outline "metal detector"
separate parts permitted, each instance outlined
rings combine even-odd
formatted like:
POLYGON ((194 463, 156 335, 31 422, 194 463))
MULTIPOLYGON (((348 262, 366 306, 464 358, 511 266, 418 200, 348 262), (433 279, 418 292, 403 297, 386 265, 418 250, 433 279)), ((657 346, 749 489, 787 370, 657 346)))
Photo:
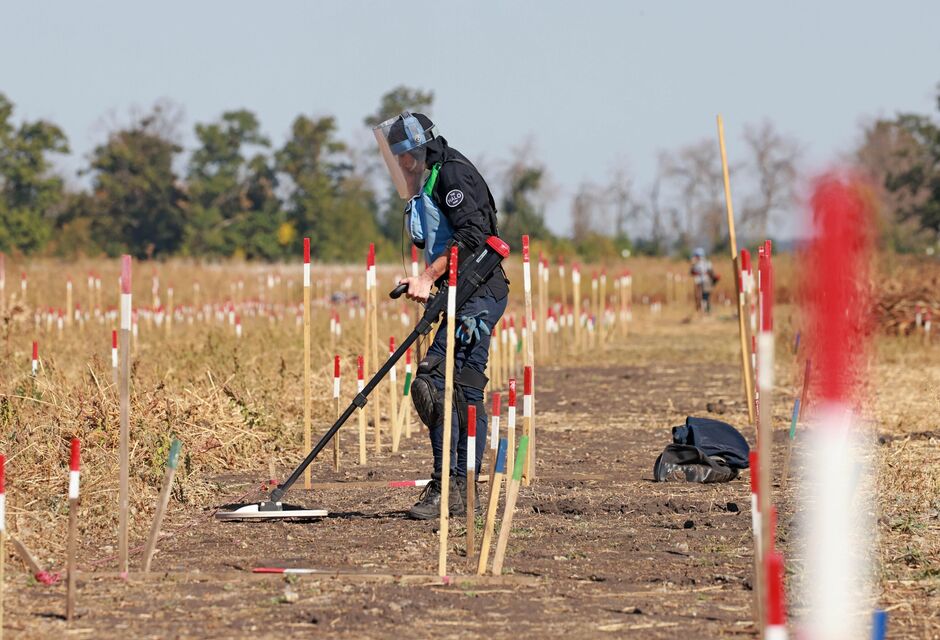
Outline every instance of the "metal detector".
MULTIPOLYGON (((308 509, 282 503, 283 496, 300 477, 357 409, 365 408, 370 394, 413 344, 422 336, 428 334, 445 309, 447 298, 447 286, 446 282, 426 301, 424 314, 410 334, 402 341, 396 350, 356 396, 345 410, 285 481, 273 490, 267 500, 254 503, 224 505, 214 514, 218 520, 245 520, 324 517, 329 513, 324 509, 308 509)), ((490 236, 476 253, 461 262, 458 272, 458 283, 456 295, 456 305, 458 309, 469 300, 509 254, 509 246, 497 236, 490 236)), ((397 299, 407 291, 407 284, 401 284, 388 294, 392 299, 397 299)))

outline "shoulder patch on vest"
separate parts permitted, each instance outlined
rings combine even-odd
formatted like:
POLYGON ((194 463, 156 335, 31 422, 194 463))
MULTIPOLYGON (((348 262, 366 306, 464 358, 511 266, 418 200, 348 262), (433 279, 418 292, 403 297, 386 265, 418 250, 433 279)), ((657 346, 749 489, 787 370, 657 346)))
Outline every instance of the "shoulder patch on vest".
POLYGON ((462 191, 458 189, 453 189, 446 194, 445 198, 445 202, 449 208, 453 208, 457 207, 464 199, 464 195, 462 191))

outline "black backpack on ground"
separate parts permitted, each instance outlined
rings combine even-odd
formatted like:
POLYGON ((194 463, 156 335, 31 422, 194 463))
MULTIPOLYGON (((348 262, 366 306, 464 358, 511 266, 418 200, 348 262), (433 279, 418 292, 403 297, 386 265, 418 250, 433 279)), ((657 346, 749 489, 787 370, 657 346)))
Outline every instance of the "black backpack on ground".
POLYGON ((705 418, 687 417, 686 425, 673 428, 673 444, 668 445, 654 463, 654 477, 657 482, 678 481, 707 483, 726 482, 735 479, 740 469, 748 468, 749 447, 743 435, 730 425, 721 421, 705 418))

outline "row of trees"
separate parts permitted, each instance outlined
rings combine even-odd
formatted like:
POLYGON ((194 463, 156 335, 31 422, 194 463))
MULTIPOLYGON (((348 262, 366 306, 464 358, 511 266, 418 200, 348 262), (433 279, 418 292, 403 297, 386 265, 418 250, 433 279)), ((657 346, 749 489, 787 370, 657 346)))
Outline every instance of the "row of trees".
MULTIPOLYGON (((13 104, 0 93, 0 250, 62 255, 131 253, 139 257, 192 256, 275 260, 296 255, 298 237, 311 236, 317 257, 326 260, 354 259, 364 253, 369 242, 378 241, 378 249, 388 257, 398 254, 402 236, 402 206, 370 150, 355 150, 338 138, 335 118, 297 116, 283 146, 274 147, 254 113, 244 110, 226 111, 217 122, 195 124, 196 147, 189 156, 182 176, 174 169, 183 150, 177 141, 175 112, 171 104, 159 104, 127 126, 117 128, 91 154, 81 174, 90 180, 89 190, 69 191, 51 166, 55 155, 70 153, 66 136, 58 126, 44 121, 13 123, 13 104)), ((522 229, 548 237, 541 211, 528 201, 544 170, 514 165, 509 170, 510 193, 501 201, 501 221, 510 237, 518 236, 522 229)), ((382 97, 379 108, 363 122, 371 126, 404 109, 431 110, 433 94, 400 86, 382 97)))
MULTIPOLYGON (((0 250, 73 256, 129 252, 140 257, 189 256, 275 260, 295 255, 298 237, 310 235, 317 256, 328 261, 360 257, 371 240, 386 258, 398 255, 402 236, 402 208, 372 150, 355 149, 338 138, 335 118, 297 116, 283 145, 273 146, 254 113, 244 110, 227 111, 215 122, 195 124, 196 147, 183 160, 173 105, 160 104, 128 125, 116 128, 91 154, 83 171, 88 190, 70 190, 52 168, 55 155, 70 153, 67 138, 57 125, 43 121, 13 123, 13 104, 0 93, 0 250)), ((659 156, 655 177, 647 187, 638 187, 625 167, 615 169, 605 184, 584 183, 571 198, 571 238, 555 238, 545 224, 545 212, 556 191, 532 144, 522 144, 499 172, 483 168, 499 198, 501 232, 513 243, 522 233, 554 245, 554 250, 596 257, 630 251, 645 253, 684 253, 699 245, 718 251, 727 241, 720 159, 714 139, 706 139, 659 156)), ((888 247, 902 251, 919 250, 936 242, 940 226, 940 125, 928 115, 904 114, 868 124, 852 160, 874 180, 888 247)), ((742 238, 756 239, 770 236, 785 216, 795 214, 801 145, 766 122, 745 128, 745 156, 732 167, 742 238)), ((381 97, 378 108, 362 123, 369 127, 405 109, 431 111, 434 94, 400 86, 381 97)))

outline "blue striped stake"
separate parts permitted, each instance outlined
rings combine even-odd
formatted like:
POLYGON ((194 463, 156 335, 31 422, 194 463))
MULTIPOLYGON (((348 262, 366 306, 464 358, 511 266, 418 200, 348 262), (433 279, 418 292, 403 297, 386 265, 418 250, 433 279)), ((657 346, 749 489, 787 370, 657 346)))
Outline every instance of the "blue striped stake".
POLYGON ((182 443, 177 439, 173 437, 168 458, 164 480, 144 557, 143 572, 149 572, 153 556, 156 550, 156 545, 162 521, 169 499, 181 449, 182 443))
POLYGON ((888 617, 888 612, 877 608, 874 613, 873 619, 872 636, 872 640, 884 640, 886 636, 888 617))
POLYGON ((794 354, 798 353, 801 339, 801 332, 798 330, 796 334, 794 343, 793 352, 794 354))
POLYGON ((506 472, 506 464, 508 444, 508 438, 501 438, 498 445, 493 477, 490 486, 484 530, 477 570, 478 575, 485 575, 489 552, 494 530, 500 487, 506 472))

